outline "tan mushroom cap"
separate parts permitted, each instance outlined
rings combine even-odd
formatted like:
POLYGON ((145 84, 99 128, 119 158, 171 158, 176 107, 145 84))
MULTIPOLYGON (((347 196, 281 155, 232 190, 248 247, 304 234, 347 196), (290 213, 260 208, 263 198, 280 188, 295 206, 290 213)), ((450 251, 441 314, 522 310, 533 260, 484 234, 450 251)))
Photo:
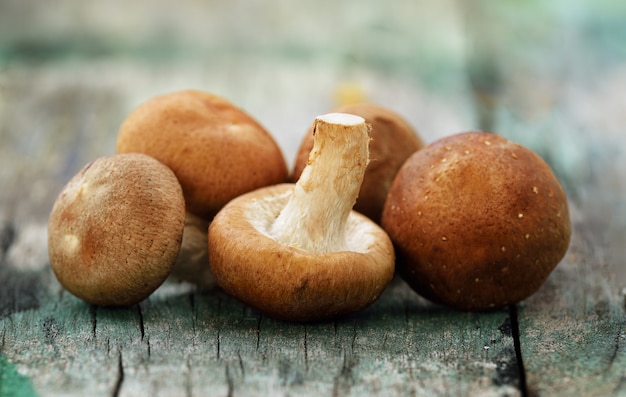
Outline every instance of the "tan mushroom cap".
POLYGON ((231 199, 241 194, 261 187, 285 182, 288 177, 287 165, 279 147, 271 135, 252 117, 225 99, 208 93, 190 90, 177 92, 153 98, 140 106, 128 116, 118 132, 117 153, 139 152, 147 154, 159 160, 172 169, 181 183, 185 197, 188 211, 210 220, 213 215, 231 199))
POLYGON ((383 212, 382 225, 391 237, 396 248, 398 270, 417 292, 430 299, 461 310, 483 311, 513 304, 531 295, 542 285, 568 249, 571 231, 566 195, 549 166, 535 152, 495 134, 480 132, 469 132, 440 139, 411 156, 399 172, 392 186, 383 212))
POLYGON ((68 291, 89 303, 106 306, 123 306, 135 304, 149 296, 167 277, 177 257, 181 243, 185 218, 185 205, 181 187, 172 171, 157 160, 142 154, 122 154, 97 159, 86 166, 68 182, 57 198, 50 215, 48 227, 48 244, 50 264, 58 280, 68 291))
MULTIPOLYGON (((371 125, 370 140, 370 160, 354 209, 370 218, 379 223, 383 207, 388 191, 397 172, 408 157, 416 151, 422 148, 424 144, 417 132, 404 118, 397 113, 385 107, 370 102, 344 105, 335 109, 334 112, 353 114, 362 117, 371 125)), ((292 177, 293 182, 297 181, 307 163, 309 153, 313 146, 313 135, 310 128, 300 145, 295 162, 292 177)))
POLYGON ((209 228, 209 252, 211 269, 218 283, 225 291, 251 306, 275 318, 293 321, 312 321, 326 319, 360 310, 372 304, 380 295, 393 276, 394 270, 394 256, 392 243, 386 233, 368 218, 355 211, 351 212, 346 223, 346 235, 351 236, 347 248, 338 252, 320 253, 312 252, 280 243, 270 236, 271 225, 288 201, 294 188, 293 184, 283 184, 257 190, 234 199, 217 214, 209 228))

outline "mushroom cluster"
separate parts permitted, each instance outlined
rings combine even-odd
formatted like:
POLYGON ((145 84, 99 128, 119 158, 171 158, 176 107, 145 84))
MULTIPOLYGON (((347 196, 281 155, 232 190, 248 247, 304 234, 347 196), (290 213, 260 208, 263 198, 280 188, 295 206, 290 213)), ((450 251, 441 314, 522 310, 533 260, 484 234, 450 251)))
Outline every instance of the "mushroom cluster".
POLYGON ((458 310, 483 311, 514 304, 536 292, 568 250, 571 230, 566 194, 547 163, 531 150, 490 132, 470 132, 448 136, 425 146, 420 136, 399 114, 376 104, 347 105, 315 118, 297 153, 291 176, 277 142, 255 119, 222 97, 198 91, 182 91, 153 98, 134 110, 122 124, 117 137, 116 154, 94 160, 69 181, 55 201, 48 224, 49 262, 59 282, 71 293, 92 304, 111 306, 133 305, 146 298, 170 276, 208 288, 216 286, 266 315, 289 321, 319 321, 365 309, 380 297, 396 270, 417 293, 433 301, 458 310))
POLYGON ((88 165, 67 184, 57 198, 49 219, 49 253, 51 265, 60 283, 69 291, 90 303, 115 306, 135 304, 144 299, 169 276, 195 283, 202 288, 211 288, 215 284, 208 265, 207 233, 210 220, 227 202, 239 195, 257 188, 287 181, 288 171, 283 155, 273 137, 252 117, 225 99, 208 93, 190 90, 171 93, 153 98, 135 109, 123 122, 117 136, 116 155, 98 159, 88 165))
POLYGON ((187 216, 181 251, 172 273, 173 278, 195 283, 204 289, 211 289, 215 283, 207 263, 207 231, 209 222, 224 205, 235 197, 260 187, 286 182, 288 178, 288 169, 280 148, 270 133, 248 114, 224 98, 209 93, 193 90, 186 90, 155 97, 142 104, 125 119, 118 133, 116 149, 118 153, 138 152, 150 155, 172 169, 181 184, 186 204, 187 216))

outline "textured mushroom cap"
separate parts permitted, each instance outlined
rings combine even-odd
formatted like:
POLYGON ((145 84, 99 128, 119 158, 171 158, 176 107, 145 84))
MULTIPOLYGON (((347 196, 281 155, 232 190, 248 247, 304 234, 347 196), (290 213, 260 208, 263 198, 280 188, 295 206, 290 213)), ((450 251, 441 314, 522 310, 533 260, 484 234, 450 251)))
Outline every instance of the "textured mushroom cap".
POLYGON ((48 244, 50 264, 59 282, 73 294, 92 304, 121 306, 134 304, 149 296, 167 277, 179 252, 185 219, 185 206, 181 187, 172 171, 157 160, 142 154, 124 154, 100 158, 87 165, 63 188, 52 209, 48 226, 48 244))
POLYGON ((257 121, 225 99, 210 94, 197 91, 182 91, 153 98, 140 106, 128 116, 118 132, 117 149, 118 153, 138 152, 147 154, 159 160, 172 169, 182 185, 188 211, 209 219, 223 206, 234 197, 260 187, 285 182, 288 177, 287 166, 279 147, 273 138, 257 121))
POLYGON ((462 310, 487 310, 515 303, 531 295, 540 287, 567 251, 571 233, 571 228, 566 197, 560 184, 548 165, 532 151, 495 134, 474 132, 450 136, 437 141, 411 156, 399 172, 392 186, 383 212, 382 225, 389 234, 396 248, 398 271, 417 292, 430 299, 462 310))
MULTIPOLYGON (((422 139, 406 120, 396 113, 384 107, 374 104, 362 103, 341 106, 334 112, 353 114, 364 118, 371 127, 370 135, 371 139, 369 147, 370 153, 370 162, 366 170, 363 182, 354 209, 375 221, 379 222, 386 197, 390 186, 397 172, 408 157, 424 145, 422 139)), ((297 181, 306 165, 314 141, 311 127, 301 142, 295 161, 292 177, 292 181, 297 181)))
POLYGON ((283 184, 257 190, 234 199, 219 212, 209 227, 209 255, 211 268, 218 283, 225 291, 251 306, 275 318, 294 321, 313 321, 329 318, 363 309, 378 299, 394 273, 394 253, 392 244, 386 233, 368 218, 354 211, 349 216, 346 227, 347 250, 329 253, 313 253, 276 242, 269 234, 270 226, 291 195, 294 185, 283 184))

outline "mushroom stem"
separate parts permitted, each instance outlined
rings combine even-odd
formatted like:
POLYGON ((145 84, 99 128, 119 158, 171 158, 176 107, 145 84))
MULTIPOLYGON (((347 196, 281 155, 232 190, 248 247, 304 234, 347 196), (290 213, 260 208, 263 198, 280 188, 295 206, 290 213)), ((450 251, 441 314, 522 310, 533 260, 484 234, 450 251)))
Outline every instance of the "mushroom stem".
POLYGON ((270 229, 271 236, 276 240, 287 245, 315 253, 325 253, 345 250, 346 242, 344 231, 347 219, 356 201, 369 159, 369 126, 362 117, 344 113, 330 113, 316 118, 313 125, 314 145, 310 153, 307 164, 295 186, 288 202, 276 219, 270 229))

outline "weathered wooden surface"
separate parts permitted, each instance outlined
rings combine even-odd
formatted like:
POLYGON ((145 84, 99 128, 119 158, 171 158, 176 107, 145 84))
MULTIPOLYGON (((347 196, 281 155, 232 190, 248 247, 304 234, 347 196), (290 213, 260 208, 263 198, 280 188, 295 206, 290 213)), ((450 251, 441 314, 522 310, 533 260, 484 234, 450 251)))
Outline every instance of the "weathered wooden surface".
POLYGON ((626 124, 626 5, 616 1, 527 2, 503 1, 398 1, 393 8, 375 1, 306 1, 295 4, 273 1, 261 3, 182 0, 173 5, 144 1, 127 2, 61 1, 52 10, 44 1, 21 2, 8 0, 0 3, 0 396, 98 396, 403 395, 626 396, 626 244, 626 140, 623 129, 626 124), (426 142, 451 133, 477 128, 491 129, 531 147, 549 161, 565 185, 571 202, 574 231, 570 252, 538 293, 511 309, 481 314, 458 313, 423 301, 396 279, 376 304, 361 313, 321 324, 291 324, 268 319, 217 290, 202 292, 192 286, 169 281, 141 305, 116 310, 92 307, 63 291, 48 268, 46 246, 46 218, 58 190, 86 161, 113 152, 116 129, 129 111, 150 96, 185 88, 197 88, 224 95, 250 112, 273 132, 290 162, 311 119, 347 97, 362 96, 397 110, 419 129, 426 142))

